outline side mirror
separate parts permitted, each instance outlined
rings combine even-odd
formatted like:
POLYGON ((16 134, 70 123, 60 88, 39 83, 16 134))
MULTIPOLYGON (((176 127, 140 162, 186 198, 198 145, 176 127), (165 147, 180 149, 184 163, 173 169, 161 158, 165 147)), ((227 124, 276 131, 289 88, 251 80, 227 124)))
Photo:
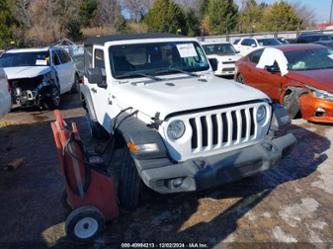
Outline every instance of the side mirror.
POLYGON ((279 73, 280 72, 280 68, 276 65, 271 65, 273 66, 265 66, 265 70, 271 73, 279 73))
POLYGON ((210 58, 209 61, 214 72, 215 71, 218 69, 218 60, 215 58, 210 58))
POLYGON ((104 76, 101 68, 89 68, 86 72, 86 76, 90 84, 98 84, 96 85, 102 88, 106 88, 107 84, 106 83, 106 79, 105 74, 104 76))
POLYGON ((252 49, 253 48, 258 46, 257 45, 253 43, 254 44, 251 44, 252 49))

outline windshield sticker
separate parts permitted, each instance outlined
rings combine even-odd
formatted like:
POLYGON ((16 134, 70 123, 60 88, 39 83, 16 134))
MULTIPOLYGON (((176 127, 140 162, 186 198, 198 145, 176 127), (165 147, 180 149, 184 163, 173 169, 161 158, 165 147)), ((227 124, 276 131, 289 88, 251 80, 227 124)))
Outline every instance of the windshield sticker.
POLYGON ((35 65, 38 66, 47 66, 47 60, 39 59, 37 59, 35 65))
POLYGON ((193 44, 192 43, 188 43, 186 44, 178 44, 176 45, 179 53, 182 58, 191 57, 197 57, 198 55, 195 49, 193 44))

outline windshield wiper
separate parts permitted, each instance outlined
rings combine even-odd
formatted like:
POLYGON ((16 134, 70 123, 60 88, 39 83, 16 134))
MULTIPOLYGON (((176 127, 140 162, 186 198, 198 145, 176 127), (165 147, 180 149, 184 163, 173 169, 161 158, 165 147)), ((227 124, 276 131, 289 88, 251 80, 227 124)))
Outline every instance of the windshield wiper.
POLYGON ((134 76, 134 77, 136 76, 140 76, 149 78, 156 81, 161 81, 162 79, 158 77, 148 74, 140 72, 134 72, 136 71, 132 72, 131 72, 120 75, 115 78, 120 79, 121 79, 134 76))
POLYGON ((156 74, 164 73, 173 72, 178 72, 186 74, 193 77, 200 77, 200 76, 194 73, 184 70, 180 68, 174 67, 168 67, 170 68, 166 70, 162 70, 155 73, 156 74))

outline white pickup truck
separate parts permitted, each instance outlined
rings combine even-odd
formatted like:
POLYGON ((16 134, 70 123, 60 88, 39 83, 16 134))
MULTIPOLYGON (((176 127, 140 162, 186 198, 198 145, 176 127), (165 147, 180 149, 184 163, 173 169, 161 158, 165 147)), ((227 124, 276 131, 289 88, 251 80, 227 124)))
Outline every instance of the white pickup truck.
POLYGON ((85 44, 85 69, 84 82, 81 86, 82 105, 86 110, 91 130, 94 135, 108 134, 116 151, 121 151, 118 180, 118 191, 121 205, 128 208, 134 208, 138 203, 141 183, 160 193, 171 193, 201 190, 243 178, 274 167, 280 160, 286 156, 295 143, 295 138, 291 133, 277 138, 273 134, 282 127, 290 124, 288 113, 282 106, 272 103, 268 96, 254 88, 215 76, 209 61, 197 39, 167 34, 134 34, 132 35, 116 35, 96 37, 87 40, 85 44))
POLYGON ((4 116, 4 115, 8 113, 11 107, 11 98, 9 86, 6 74, 2 68, 0 68, 0 118, 4 116))

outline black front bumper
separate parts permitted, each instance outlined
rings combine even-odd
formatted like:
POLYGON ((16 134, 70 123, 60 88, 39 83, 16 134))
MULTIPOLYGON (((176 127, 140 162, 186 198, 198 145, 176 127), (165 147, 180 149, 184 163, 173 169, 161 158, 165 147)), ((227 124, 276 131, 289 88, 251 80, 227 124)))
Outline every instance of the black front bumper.
POLYGON ((245 177, 273 168, 276 164, 290 152, 296 141, 295 137, 291 134, 274 139, 267 139, 261 143, 234 151, 208 157, 192 159, 181 163, 177 163, 156 168, 143 169, 140 173, 142 179, 148 187, 160 193, 171 193, 193 191, 205 189, 238 180, 245 177))

